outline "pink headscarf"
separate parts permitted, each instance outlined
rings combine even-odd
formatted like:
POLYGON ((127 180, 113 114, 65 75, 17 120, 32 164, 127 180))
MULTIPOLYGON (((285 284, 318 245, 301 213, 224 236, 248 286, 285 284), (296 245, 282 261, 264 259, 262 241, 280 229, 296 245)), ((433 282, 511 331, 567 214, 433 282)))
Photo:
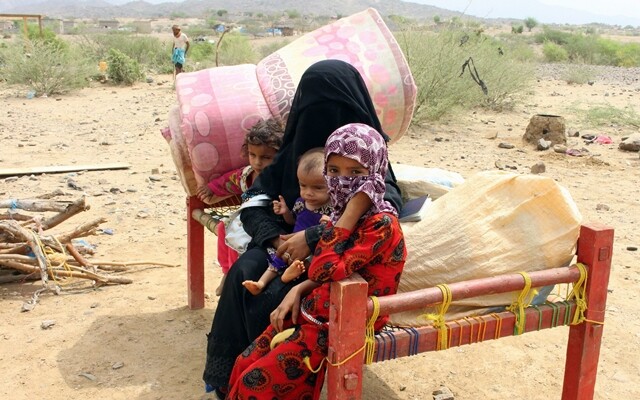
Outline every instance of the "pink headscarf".
POLYGON ((334 210, 331 216, 331 220, 334 225, 344 212, 347 204, 357 192, 363 192, 368 195, 373 203, 371 207, 363 216, 364 218, 377 213, 385 212, 397 215, 396 209, 384 199, 385 189, 385 178, 387 173, 388 157, 386 142, 378 131, 368 125, 360 123, 352 123, 343 126, 334 131, 329 137, 325 145, 325 164, 324 175, 327 182, 332 203, 334 210), (368 169, 370 175, 347 177, 342 176, 332 177, 326 175, 326 162, 331 154, 335 154, 355 160, 368 169))

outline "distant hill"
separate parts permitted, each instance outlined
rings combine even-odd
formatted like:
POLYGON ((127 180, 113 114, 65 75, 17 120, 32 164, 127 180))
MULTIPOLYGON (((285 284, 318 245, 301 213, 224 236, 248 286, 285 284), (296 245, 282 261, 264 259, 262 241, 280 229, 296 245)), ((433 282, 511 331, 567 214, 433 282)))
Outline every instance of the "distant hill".
POLYGON ((416 19, 432 19, 435 14, 447 19, 460 13, 432 6, 396 0, 324 0, 320 1, 294 0, 189 0, 179 3, 173 2, 154 4, 144 1, 133 1, 121 4, 123 0, 65 0, 1 0, 0 5, 0 13, 19 13, 40 14, 54 18, 114 18, 121 17, 148 18, 169 17, 173 12, 190 17, 201 17, 211 11, 225 10, 231 13, 252 11, 268 14, 284 12, 286 10, 297 10, 300 14, 321 16, 349 15, 363 10, 369 7, 375 7, 383 16, 396 15, 416 19))

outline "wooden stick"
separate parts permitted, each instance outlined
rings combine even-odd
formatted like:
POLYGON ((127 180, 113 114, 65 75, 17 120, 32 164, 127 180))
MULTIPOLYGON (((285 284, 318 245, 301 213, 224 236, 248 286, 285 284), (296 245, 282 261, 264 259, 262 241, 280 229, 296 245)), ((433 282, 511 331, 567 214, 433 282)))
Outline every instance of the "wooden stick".
POLYGON ((84 258, 83 258, 71 243, 66 243, 66 248, 70 255, 79 263, 84 267, 91 270, 95 273, 96 272, 96 267, 90 263, 84 258))
POLYGON ((21 168, 8 168, 0 169, 0 177, 9 176, 16 176, 36 174, 57 173, 84 171, 107 170, 111 170, 126 169, 130 168, 130 165, 123 163, 111 163, 101 165, 95 164, 71 166, 45 166, 21 168))
MULTIPOLYGON (((104 275, 95 274, 89 271, 84 270, 78 267, 70 266, 73 271, 53 269, 49 271, 52 276, 61 277, 69 277, 89 279, 95 280, 104 283, 110 283, 129 284, 133 282, 131 279, 123 277, 103 276, 104 275)), ((34 266, 29 265, 15 261, 10 261, 2 261, 2 264, 8 267, 27 273, 31 273, 38 272, 38 268, 34 266)))
POLYGON ((70 242, 74 238, 83 237, 91 235, 94 235, 97 228, 101 223, 107 222, 106 218, 101 217, 78 226, 73 230, 56 236, 58 240, 62 243, 70 242))
POLYGON ((8 200, 0 200, 0 208, 17 209, 26 210, 24 211, 41 212, 49 211, 60 212, 65 211, 71 203, 70 201, 57 201, 45 200, 23 199, 10 199, 8 200))
POLYGON ((18 213, 8 212, 5 214, 0 214, 0 220, 8 220, 25 221, 29 221, 33 219, 33 217, 28 215, 18 213))
POLYGON ((166 267, 179 267, 181 264, 171 264, 159 262, 151 261, 143 261, 121 262, 108 261, 98 260, 92 260, 92 265, 103 266, 119 266, 126 267, 138 265, 154 265, 166 267))
POLYGON ((90 206, 86 204, 85 196, 77 200, 70 204, 62 211, 58 214, 40 223, 42 230, 47 230, 61 223, 70 218, 74 215, 80 212, 85 211, 90 209, 90 206))

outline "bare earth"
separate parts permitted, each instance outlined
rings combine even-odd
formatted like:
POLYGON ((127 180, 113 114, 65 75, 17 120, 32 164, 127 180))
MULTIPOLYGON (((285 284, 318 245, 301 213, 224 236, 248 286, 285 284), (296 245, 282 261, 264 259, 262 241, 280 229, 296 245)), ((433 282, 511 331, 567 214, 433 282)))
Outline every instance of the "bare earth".
MULTIPOLYGON (((15 180, 0 179, 0 199, 29 198, 61 188, 66 194, 63 199, 74 199, 85 193, 92 209, 59 226, 63 231, 102 215, 109 221, 101 227, 113 229, 113 235, 99 235, 86 239, 97 246, 96 258, 117 261, 151 260, 182 265, 178 267, 137 268, 124 274, 134 279, 134 284, 92 288, 85 282, 64 282, 61 295, 45 294, 32 312, 20 313, 22 303, 41 285, 37 282, 0 285, 0 399, 205 399, 201 377, 204 362, 206 337, 217 302, 213 293, 221 274, 213 265, 215 246, 212 234, 208 235, 206 290, 209 294, 205 309, 193 311, 186 308, 186 226, 185 195, 176 175, 166 142, 158 132, 166 123, 169 108, 176 102, 171 76, 154 76, 154 83, 125 88, 100 85, 67 96, 27 99, 24 91, 0 84, 0 166, 9 167, 128 162, 130 170, 86 172, 71 176, 82 191, 67 187, 68 174, 25 176, 15 180), (56 320, 49 330, 40 329, 43 320, 56 320), (156 168, 159 182, 148 179, 156 168)), ((478 110, 455 123, 414 128, 390 149, 392 159, 456 171, 467 177, 478 171, 495 169, 496 160, 517 168, 514 172, 524 174, 539 160, 546 164, 545 174, 569 188, 586 221, 602 222, 616 228, 613 265, 595 399, 640 399, 640 304, 637 291, 640 275, 640 252, 626 249, 640 244, 640 161, 637 154, 617 150, 621 138, 635 131, 613 125, 593 132, 612 136, 614 145, 585 145, 581 138, 569 137, 569 147, 586 148, 597 156, 580 158, 536 150, 520 143, 530 117, 539 112, 566 116, 570 132, 583 129, 569 107, 576 101, 586 104, 632 105, 640 113, 640 81, 632 79, 598 77, 594 85, 572 86, 544 74, 525 103, 510 113, 493 114, 478 110), (511 142, 517 148, 509 150, 498 148, 499 142, 511 142)), ((560 397, 568 327, 367 366, 364 385, 366 399, 430 399, 432 391, 445 384, 458 399, 555 399, 560 397)))

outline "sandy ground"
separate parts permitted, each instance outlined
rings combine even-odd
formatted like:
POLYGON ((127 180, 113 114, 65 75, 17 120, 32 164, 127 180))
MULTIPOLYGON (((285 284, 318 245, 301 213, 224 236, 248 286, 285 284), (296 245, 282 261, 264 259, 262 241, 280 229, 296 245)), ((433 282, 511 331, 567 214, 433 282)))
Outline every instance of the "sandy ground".
MULTIPOLYGON (((22 303, 41 285, 37 282, 0 285, 0 399, 204 399, 201 375, 204 362, 205 340, 218 299, 213 294, 221 274, 212 264, 215 255, 213 235, 208 235, 206 290, 209 294, 205 309, 192 311, 186 307, 186 228, 185 195, 176 174, 166 143, 159 133, 176 98, 169 76, 155 76, 152 84, 142 83, 130 88, 97 85, 68 96, 26 99, 26 92, 0 84, 0 166, 11 167, 127 162, 132 166, 127 170, 24 176, 17 179, 0 179, 0 199, 29 198, 61 188, 66 194, 61 199, 74 199, 85 194, 92 208, 55 229, 61 232, 101 215, 109 219, 102 227, 113 229, 113 235, 102 234, 86 239, 97 246, 96 258, 118 261, 150 260, 181 265, 177 268, 134 268, 123 275, 133 278, 134 284, 92 288, 85 282, 63 282, 61 295, 45 294, 32 312, 20 312, 22 303), (56 320, 50 329, 41 329, 44 320, 56 320), (66 182, 71 178, 82 190, 72 190, 66 182)), ((568 188, 586 220, 613 225, 616 230, 611 281, 595 399, 640 399, 640 306, 638 300, 640 254, 626 249, 640 244, 640 161, 637 154, 617 150, 618 141, 635 130, 613 125, 593 132, 610 135, 616 144, 587 146, 578 138, 569 138, 569 147, 586 148, 598 156, 578 158, 547 152, 540 152, 520 143, 530 117, 538 112, 565 115, 570 131, 584 130, 569 109, 576 100, 586 104, 634 105, 639 112, 640 82, 597 79, 593 86, 569 86, 563 81, 542 77, 525 103, 512 112, 497 114, 478 111, 453 123, 414 128, 389 150, 393 160, 412 160, 412 164, 450 169, 467 177, 478 171, 495 169, 496 160, 518 168, 514 172, 525 174, 538 160, 546 164, 546 174, 568 188), (497 147, 503 141, 517 146, 509 150, 497 147)), ((551 399, 560 397, 568 327, 387 362, 365 368, 365 399, 430 399, 432 391, 444 384, 454 392, 457 399, 551 399)))

